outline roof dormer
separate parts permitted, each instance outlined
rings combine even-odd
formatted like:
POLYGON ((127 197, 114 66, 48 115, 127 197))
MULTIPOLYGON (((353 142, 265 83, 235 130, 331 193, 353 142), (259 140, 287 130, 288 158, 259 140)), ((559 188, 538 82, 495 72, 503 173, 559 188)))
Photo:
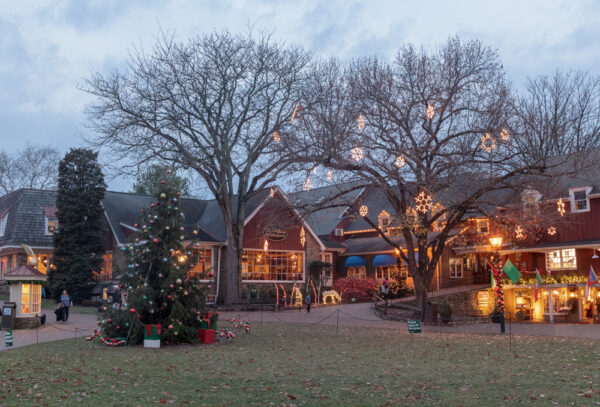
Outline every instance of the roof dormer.
POLYGON ((0 237, 3 236, 4 236, 6 229, 8 218, 9 210, 7 209, 0 213, 0 237))
POLYGON ((582 212, 586 212, 590 211, 590 207, 589 196, 592 190, 592 186, 585 186, 581 187, 575 187, 569 189, 569 193, 571 208, 571 212, 576 213, 582 212))

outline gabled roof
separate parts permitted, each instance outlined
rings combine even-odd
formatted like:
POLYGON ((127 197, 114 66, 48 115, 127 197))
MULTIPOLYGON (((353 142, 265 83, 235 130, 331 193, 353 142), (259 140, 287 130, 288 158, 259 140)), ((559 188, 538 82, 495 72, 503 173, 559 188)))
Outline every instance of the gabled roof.
POLYGON ((36 269, 28 265, 21 265, 21 266, 13 270, 6 273, 5 276, 7 280, 19 280, 19 279, 36 281, 34 280, 46 280, 47 276, 36 269))
POLYGON ((0 214, 8 214, 7 224, 3 236, 0 236, 0 247, 11 245, 19 246, 23 243, 35 248, 38 247, 53 247, 53 239, 52 235, 46 235, 45 230, 45 213, 44 208, 51 208, 55 207, 56 203, 57 192, 48 190, 24 189, 20 189, 0 197, 0 214))

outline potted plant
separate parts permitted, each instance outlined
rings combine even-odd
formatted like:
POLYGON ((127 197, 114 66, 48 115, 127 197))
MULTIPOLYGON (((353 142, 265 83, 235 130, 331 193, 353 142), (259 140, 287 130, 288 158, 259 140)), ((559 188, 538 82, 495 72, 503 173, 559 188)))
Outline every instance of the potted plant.
POLYGON ((452 317, 452 309, 450 305, 447 301, 443 301, 445 302, 441 303, 438 309, 438 312, 440 316, 441 321, 445 324, 449 323, 452 317))

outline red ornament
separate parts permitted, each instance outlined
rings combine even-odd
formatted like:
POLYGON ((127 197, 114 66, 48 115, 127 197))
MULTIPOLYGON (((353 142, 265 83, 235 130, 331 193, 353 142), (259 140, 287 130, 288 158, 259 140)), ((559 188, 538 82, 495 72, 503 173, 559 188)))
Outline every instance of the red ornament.
POLYGON ((169 284, 171 285, 168 287, 173 288, 174 287, 173 284, 169 284))
POLYGON ((214 275, 213 271, 212 273, 211 271, 209 274, 209 277, 213 277, 214 275))
POLYGON ((107 320, 108 323, 111 323, 112 321, 111 317, 110 319, 109 317, 107 320))
POLYGON ((137 229, 138 225, 137 222, 136 224, 135 222, 134 227, 136 227, 137 229))
POLYGON ((172 300, 172 296, 170 295, 169 294, 167 298, 169 299, 167 300, 172 300))
POLYGON ((158 243, 159 241, 159 239, 158 238, 154 238, 153 241, 154 243, 158 243))
POLYGON ((177 196, 181 196, 181 192, 177 192, 177 196))
POLYGON ((165 180, 161 180, 161 184, 165 184, 165 180))
POLYGON ((117 330, 120 329, 120 326, 117 326, 116 328, 117 330))
POLYGON ((154 203, 152 203, 151 206, 151 208, 154 208, 154 203))
POLYGON ((130 313, 135 314, 136 312, 135 308, 131 308, 130 311, 130 313))

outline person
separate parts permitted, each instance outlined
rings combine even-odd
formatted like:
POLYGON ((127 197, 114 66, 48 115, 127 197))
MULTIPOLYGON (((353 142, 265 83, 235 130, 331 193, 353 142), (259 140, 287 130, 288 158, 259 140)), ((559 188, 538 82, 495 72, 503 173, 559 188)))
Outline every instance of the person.
POLYGON ((309 314, 310 312, 311 302, 311 298, 310 293, 307 293, 306 298, 305 296, 305 300, 307 311, 309 314))
POLYGON ((56 321, 58 322, 62 322, 64 319, 64 307, 62 303, 59 303, 57 308, 55 309, 54 313, 56 317, 56 321))
POLYGON ((64 318, 64 323, 68 322, 69 312, 70 307, 71 305, 71 301, 69 296, 67 292, 67 290, 63 290, 62 294, 60 298, 60 302, 63 306, 64 318))

